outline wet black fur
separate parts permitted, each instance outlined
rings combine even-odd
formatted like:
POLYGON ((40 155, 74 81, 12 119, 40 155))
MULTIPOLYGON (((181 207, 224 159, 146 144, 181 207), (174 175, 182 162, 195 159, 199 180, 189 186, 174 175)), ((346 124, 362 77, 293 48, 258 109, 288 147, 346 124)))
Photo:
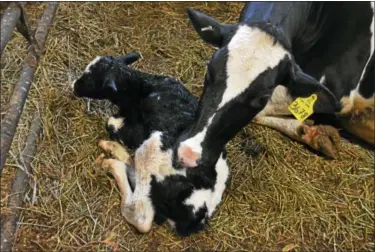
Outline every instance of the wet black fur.
MULTIPOLYGON (((118 132, 114 132, 114 128, 106 126, 111 139, 119 141, 131 149, 135 150, 155 131, 162 131, 162 149, 166 150, 174 147, 178 135, 194 121, 198 103, 197 99, 186 89, 182 83, 173 78, 145 73, 129 67, 126 58, 104 57, 92 66, 89 74, 85 74, 75 83, 74 92, 76 96, 100 99, 108 99, 119 107, 119 113, 114 117, 124 117, 124 127, 120 128, 118 132)), ((167 177, 161 182, 157 182, 154 176, 151 183, 151 198, 156 211, 155 222, 160 225, 167 219, 175 221, 175 231, 182 236, 188 236, 203 229, 207 218, 207 207, 202 207, 194 214, 192 207, 183 203, 196 189, 213 189, 217 174, 214 166, 202 166, 187 170, 187 176, 173 175, 167 177)), ((129 182, 133 190, 136 185, 134 181, 134 171, 127 166, 129 182)), ((175 168, 183 168, 174 159, 175 168)), ((222 157, 226 157, 224 152, 222 157)))

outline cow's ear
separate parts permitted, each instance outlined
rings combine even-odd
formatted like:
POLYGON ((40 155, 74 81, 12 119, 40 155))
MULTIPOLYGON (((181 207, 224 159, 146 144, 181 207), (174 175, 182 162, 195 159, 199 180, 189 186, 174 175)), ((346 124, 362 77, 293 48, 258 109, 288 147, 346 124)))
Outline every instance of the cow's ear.
POLYGON ((127 65, 134 63, 136 61, 141 58, 141 57, 140 53, 136 52, 132 52, 130 53, 129 53, 123 56, 118 57, 118 60, 120 60, 127 65))
POLYGON ((289 71, 290 75, 290 80, 287 86, 291 93, 296 96, 307 97, 314 93, 318 95, 318 99, 319 103, 324 104, 330 107, 333 111, 337 111, 341 108, 338 100, 336 97, 328 88, 311 76, 303 72, 301 69, 296 63, 292 61, 290 67, 289 71))
POLYGON ((220 47, 222 46, 226 36, 230 29, 231 25, 222 24, 211 17, 201 12, 194 10, 190 8, 186 8, 186 11, 191 22, 196 31, 203 40, 208 43, 216 47, 220 47))

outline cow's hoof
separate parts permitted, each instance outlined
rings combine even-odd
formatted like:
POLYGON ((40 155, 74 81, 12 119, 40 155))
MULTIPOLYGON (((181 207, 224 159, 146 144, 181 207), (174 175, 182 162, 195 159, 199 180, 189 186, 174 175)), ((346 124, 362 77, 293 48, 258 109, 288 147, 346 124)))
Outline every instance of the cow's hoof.
POLYGON ((315 150, 318 151, 331 158, 336 159, 339 157, 340 141, 340 136, 337 129, 336 129, 331 126, 323 125, 310 126, 303 124, 298 128, 298 132, 300 135, 302 140, 311 147, 315 150))

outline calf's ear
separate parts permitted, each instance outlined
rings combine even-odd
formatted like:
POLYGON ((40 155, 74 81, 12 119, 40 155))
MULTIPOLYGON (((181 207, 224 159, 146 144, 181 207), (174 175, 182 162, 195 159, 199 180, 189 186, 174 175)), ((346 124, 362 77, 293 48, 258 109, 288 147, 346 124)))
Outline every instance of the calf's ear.
POLYGON ((334 112, 339 111, 340 107, 340 103, 336 97, 328 88, 311 76, 303 72, 299 66, 293 61, 292 61, 289 68, 289 75, 290 79, 287 85, 286 85, 289 90, 293 95, 303 97, 307 97, 313 94, 313 93, 317 94, 318 98, 318 104, 324 104, 330 112, 334 112))
POLYGON ((234 25, 228 25, 222 24, 211 17, 201 12, 194 10, 190 8, 185 8, 186 11, 191 23, 198 34, 201 38, 201 39, 215 47, 221 47, 225 39, 228 34, 230 29, 234 25))
POLYGON ((104 83, 104 87, 105 87, 115 92, 119 91, 117 89, 117 87, 115 81, 111 78, 109 78, 105 80, 104 83))
POLYGON ((129 53, 123 56, 118 57, 118 59, 122 61, 127 65, 129 65, 133 63, 139 59, 141 58, 141 57, 140 53, 136 52, 133 52, 129 53))

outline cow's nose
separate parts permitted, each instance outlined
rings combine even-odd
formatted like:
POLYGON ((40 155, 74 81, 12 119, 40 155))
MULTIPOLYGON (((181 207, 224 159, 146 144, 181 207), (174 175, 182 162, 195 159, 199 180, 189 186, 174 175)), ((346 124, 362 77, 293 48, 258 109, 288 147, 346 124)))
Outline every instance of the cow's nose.
POLYGON ((178 154, 179 162, 183 164, 184 166, 193 168, 197 166, 197 163, 200 158, 201 154, 194 151, 193 151, 191 147, 184 143, 181 143, 181 144, 178 149, 178 154))

